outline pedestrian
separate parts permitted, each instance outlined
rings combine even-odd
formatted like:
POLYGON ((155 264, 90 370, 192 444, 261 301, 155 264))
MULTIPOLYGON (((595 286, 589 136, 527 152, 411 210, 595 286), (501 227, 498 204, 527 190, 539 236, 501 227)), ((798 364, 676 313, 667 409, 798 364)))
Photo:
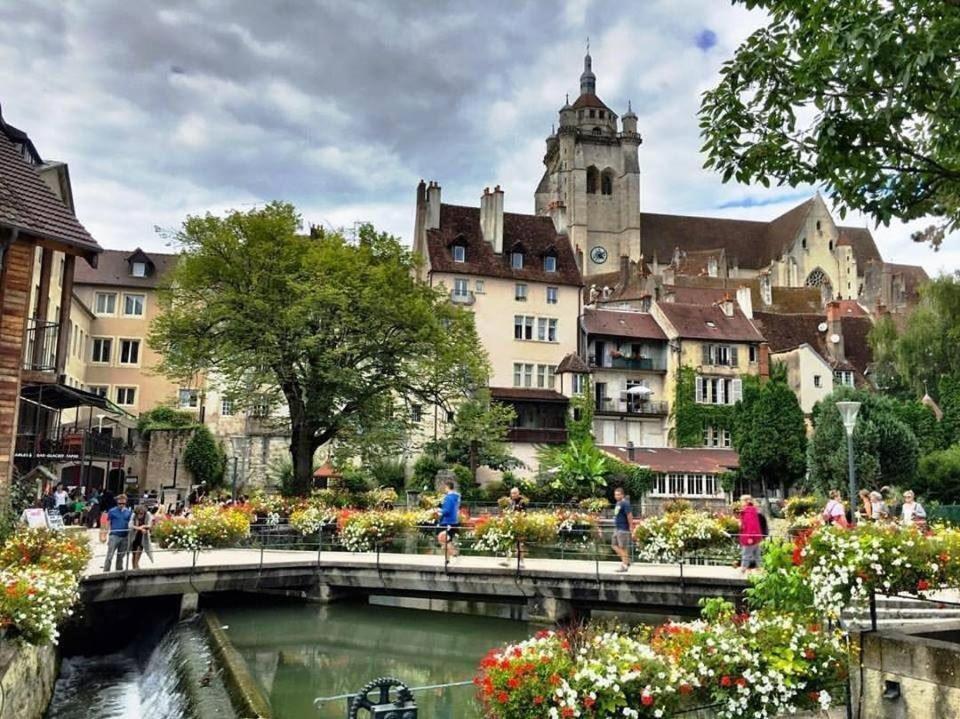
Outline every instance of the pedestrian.
POLYGON ((884 521, 889 519, 890 514, 886 503, 881 493, 877 491, 872 491, 870 494, 873 518, 874 521, 884 521))
POLYGON ((127 546, 129 529, 132 513, 127 507, 127 497, 123 494, 116 496, 116 505, 107 512, 108 543, 106 556, 104 564, 104 572, 109 572, 112 558, 116 553, 116 567, 118 571, 123 569, 123 561, 127 546))
POLYGON ((903 504, 901 510, 901 521, 904 526, 916 526, 921 529, 925 527, 926 523, 926 513, 921 504, 915 501, 915 495, 913 491, 907 490, 903 495, 903 504))
POLYGON ((461 497, 459 493, 455 491, 455 483, 451 480, 445 480, 444 485, 444 496, 441 503, 441 512, 438 524, 441 528, 438 537, 438 542, 444 548, 445 553, 449 551, 451 557, 457 557, 458 552, 455 540, 459 526, 459 513, 461 497))
POLYGON ((54 494, 54 490, 52 486, 48 486, 47 490, 42 497, 40 503, 41 508, 47 511, 55 509, 56 501, 54 494))
POLYGON ((872 501, 870 497, 870 493, 865 489, 861 489, 858 494, 860 502, 860 517, 866 521, 870 521, 874 519, 872 501))
POLYGON ((58 484, 54 493, 54 509, 59 512, 61 516, 66 515, 69 510, 68 502, 69 498, 69 494, 62 484, 58 484))
POLYGON ((631 563, 631 558, 633 523, 632 507, 629 500, 626 496, 622 487, 615 487, 614 492, 615 503, 614 512, 614 527, 611 544, 613 550, 621 560, 621 564, 615 571, 623 573, 629 571, 631 563))
POLYGON ((849 523, 847 522, 845 509, 842 501, 840 492, 837 490, 831 490, 829 494, 829 500, 822 513, 822 518, 825 524, 833 524, 843 527, 848 527, 849 523))
POLYGON ((746 572, 760 567, 760 547, 764 537, 764 530, 760 514, 751 495, 742 495, 741 498, 739 542, 741 547, 741 556, 740 571, 746 572))
POLYGON ((95 528, 99 525, 100 503, 100 496, 98 491, 95 488, 91 493, 88 503, 85 518, 85 525, 89 528, 95 528))
MULTIPOLYGON (((518 487, 511 487, 504 512, 526 512, 527 506, 527 501, 522 495, 518 487)), ((522 542, 518 542, 517 548, 518 554, 518 568, 524 568, 524 547, 522 542)), ((506 559, 499 564, 502 566, 509 567, 511 554, 508 549, 506 559)))
POLYGON ((129 551, 131 552, 133 569, 139 569, 139 564, 142 553, 146 552, 149 559, 153 562, 153 556, 150 535, 153 523, 153 515, 149 512, 144 504, 138 504, 134 509, 129 524, 129 551))

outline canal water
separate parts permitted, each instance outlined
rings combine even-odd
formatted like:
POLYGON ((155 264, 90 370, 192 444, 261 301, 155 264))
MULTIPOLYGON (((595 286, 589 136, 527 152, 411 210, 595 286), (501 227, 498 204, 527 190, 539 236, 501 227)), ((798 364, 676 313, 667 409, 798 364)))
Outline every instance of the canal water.
MULTIPOLYGON (((342 699, 315 706, 314 698, 354 693, 370 680, 383 676, 394 676, 412 687, 458 682, 472 679, 482 656, 491 648, 528 637, 532 630, 526 622, 370 605, 333 604, 325 606, 288 604, 270 607, 229 607, 215 610, 226 632, 269 698, 276 719, 343 719, 346 715, 346 700, 342 699)), ((479 719, 480 715, 474 701, 475 689, 473 685, 416 693, 420 716, 436 719, 479 719)))
MULTIPOLYGON (((481 657, 492 647, 527 638, 534 630, 527 622, 362 604, 303 605, 270 597, 254 602, 247 598, 213 607, 216 616, 270 702, 276 719, 342 719, 347 715, 345 698, 316 706, 313 699, 356 692, 371 679, 391 675, 414 687, 472 680, 481 657)), ((206 638, 197 624, 165 622, 144 631, 132 631, 126 648, 106 654, 65 657, 46 719, 233 719, 229 698, 214 665, 206 638)), ((433 719, 479 719, 473 685, 416 693, 421 716, 433 719)))

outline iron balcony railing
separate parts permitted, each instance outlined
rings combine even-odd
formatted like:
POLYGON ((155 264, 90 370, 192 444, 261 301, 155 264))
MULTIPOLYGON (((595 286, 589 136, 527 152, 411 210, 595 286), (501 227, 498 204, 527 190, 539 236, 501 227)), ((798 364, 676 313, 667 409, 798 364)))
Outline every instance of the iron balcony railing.
POLYGON ((476 300, 475 294, 472 290, 465 293, 458 293, 455 289, 450 291, 449 296, 452 303, 466 305, 473 305, 476 300))
POLYGON ((565 443, 567 440, 567 433, 566 429, 560 428, 535 428, 513 427, 508 430, 507 437, 508 441, 519 442, 539 443, 544 444, 565 443))
POLYGON ((28 318, 23 347, 23 359, 22 368, 27 371, 44 372, 56 372, 56 353, 59 324, 55 322, 39 320, 34 318, 28 318))
POLYGON ((666 362, 657 358, 647 358, 609 357, 604 361, 598 362, 596 357, 591 360, 591 366, 596 368, 607 369, 622 369, 639 371, 666 372, 666 362))
POLYGON ((16 438, 15 451, 17 457, 36 457, 56 461, 76 459, 83 457, 121 457, 129 448, 123 439, 92 431, 64 429, 54 434, 30 434, 26 433, 18 434, 16 438))
POLYGON ((621 401, 616 401, 608 397, 598 398, 594 414, 612 416, 665 416, 669 414, 669 404, 665 401, 629 401, 625 403, 621 401))

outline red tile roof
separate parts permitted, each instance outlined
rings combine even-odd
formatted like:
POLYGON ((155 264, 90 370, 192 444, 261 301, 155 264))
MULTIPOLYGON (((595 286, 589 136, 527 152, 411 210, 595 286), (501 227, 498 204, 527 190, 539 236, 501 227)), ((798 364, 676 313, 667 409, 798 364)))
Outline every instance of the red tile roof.
POLYGON ((6 127, 0 117, 0 225, 19 230, 32 236, 64 244, 78 249, 83 256, 92 262, 101 248, 63 202, 40 176, 37 168, 25 159, 6 131, 6 127))
POLYGON ((841 312, 843 316, 858 317, 865 317, 869 314, 857 300, 847 300, 838 300, 841 312))
POLYGON ((667 337, 655 320, 650 314, 641 312, 585 308, 583 315, 583 327, 588 334, 666 341, 667 337))
POLYGON ((491 399, 503 401, 526 401, 549 402, 561 402, 565 403, 569 401, 567 397, 554 390, 546 389, 502 387, 490 387, 491 399))
POLYGON ((570 353, 565 356, 558 365, 555 371, 556 374, 567 373, 583 374, 590 373, 591 370, 585 361, 578 355, 574 353, 570 353))
MULTIPOLYGON (((164 276, 176 265, 179 255, 162 253, 144 253, 139 250, 133 253, 128 250, 106 250, 101 253, 97 268, 92 268, 80 262, 76 267, 74 280, 76 284, 153 288, 161 286, 164 276), (130 265, 128 261, 138 251, 154 264, 153 272, 145 277, 135 277, 130 274, 130 265)), ((143 260, 138 254, 137 261, 143 260)))
POLYGON ((503 254, 496 254, 490 244, 483 239, 480 227, 480 208, 442 204, 440 211, 440 229, 427 231, 427 244, 432 271, 471 275, 490 276, 518 280, 536 281, 560 285, 582 285, 581 275, 568 238, 557 234, 552 220, 547 217, 504 212, 503 234, 503 254), (511 268, 511 249, 519 243, 525 254, 524 268, 518 270, 511 268), (462 263, 453 261, 451 246, 460 241, 466 245, 466 261, 462 263), (543 257, 550 252, 556 253, 557 272, 546 272, 543 268, 543 257))
POLYGON ((763 336, 734 302, 733 316, 727 316, 718 305, 689 305, 672 302, 658 302, 657 306, 676 330, 681 338, 692 339, 709 339, 746 342, 763 342, 763 336))
POLYGON ((584 108, 597 108, 606 110, 610 110, 599 98, 596 94, 590 93, 585 93, 580 95, 570 108, 576 110, 584 108))
MULTIPOLYGON (((754 321, 764 334, 772 353, 788 352, 803 344, 808 344, 828 363, 833 365, 829 348, 829 331, 820 331, 819 326, 826 323, 826 316, 822 314, 781 314, 762 312, 755 312, 754 321)), ((869 316, 841 316, 841 325, 844 341, 844 354, 850 367, 863 375, 873 360, 868 338, 869 333, 873 325, 869 316)))
POLYGON ((601 449, 623 461, 650 468, 654 472, 661 473, 678 472, 718 474, 739 467, 739 460, 737 452, 731 449, 699 448, 648 448, 638 447, 634 449, 633 460, 630 460, 628 452, 624 447, 601 446, 601 449))

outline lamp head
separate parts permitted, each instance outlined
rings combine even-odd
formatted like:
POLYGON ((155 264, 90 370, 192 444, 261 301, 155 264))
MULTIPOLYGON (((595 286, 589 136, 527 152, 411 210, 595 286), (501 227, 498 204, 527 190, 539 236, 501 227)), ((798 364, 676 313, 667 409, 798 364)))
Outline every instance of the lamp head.
POLYGON ((852 436, 856 423, 858 413, 861 406, 861 402, 851 401, 844 401, 835 403, 841 415, 843 424, 848 436, 852 436))

